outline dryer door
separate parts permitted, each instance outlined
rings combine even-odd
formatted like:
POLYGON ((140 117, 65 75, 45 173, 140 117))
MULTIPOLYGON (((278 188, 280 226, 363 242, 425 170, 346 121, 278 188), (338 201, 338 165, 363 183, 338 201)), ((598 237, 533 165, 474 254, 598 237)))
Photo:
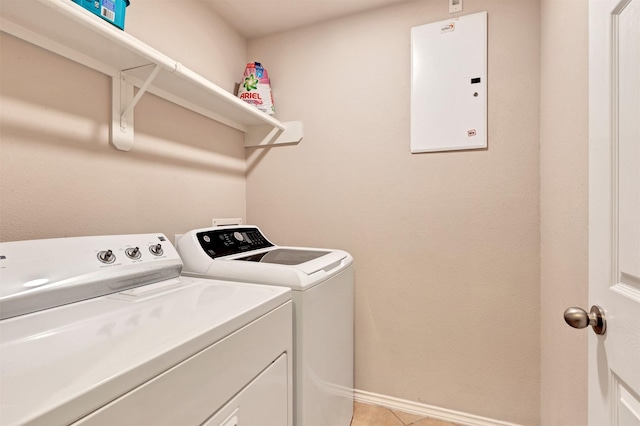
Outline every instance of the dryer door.
POLYGON ((291 424, 288 418, 288 393, 287 354, 282 354, 277 360, 250 383, 235 397, 205 422, 202 426, 253 426, 257 425, 270 426, 279 426, 291 424))

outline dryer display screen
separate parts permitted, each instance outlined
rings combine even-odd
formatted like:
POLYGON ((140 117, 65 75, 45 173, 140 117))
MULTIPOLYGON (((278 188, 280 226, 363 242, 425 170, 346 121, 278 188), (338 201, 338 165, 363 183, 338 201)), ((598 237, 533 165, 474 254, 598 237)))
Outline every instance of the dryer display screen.
POLYGON ((202 232, 197 234, 197 238, 204 251, 212 258, 214 258, 256 250, 273 246, 256 228, 231 228, 229 229, 221 229, 202 232))

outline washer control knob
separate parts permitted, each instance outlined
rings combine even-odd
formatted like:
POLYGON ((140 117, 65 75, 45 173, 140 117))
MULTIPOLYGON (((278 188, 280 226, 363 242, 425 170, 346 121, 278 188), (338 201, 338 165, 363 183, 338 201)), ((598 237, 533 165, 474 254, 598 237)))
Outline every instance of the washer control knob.
POLYGON ((133 247, 125 250, 125 254, 130 258, 136 260, 141 258, 141 253, 139 249, 139 247, 133 247))
POLYGON ((109 264, 114 262, 116 257, 115 256, 112 251, 113 250, 107 250, 105 251, 100 251, 97 256, 98 258, 101 262, 109 264))
POLYGON ((244 236, 239 232, 234 232, 233 237, 238 241, 244 241, 244 236))
POLYGON ((154 255, 156 256, 160 256, 163 255, 164 252, 160 243, 156 244, 158 245, 153 245, 149 247, 150 252, 154 255))

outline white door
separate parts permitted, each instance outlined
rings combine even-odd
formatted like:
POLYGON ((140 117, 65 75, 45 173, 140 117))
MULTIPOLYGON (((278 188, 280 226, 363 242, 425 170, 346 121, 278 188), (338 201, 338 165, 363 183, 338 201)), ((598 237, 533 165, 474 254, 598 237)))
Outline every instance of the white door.
POLYGON ((589 291, 590 305, 599 305, 605 311, 606 331, 602 336, 589 332, 589 424, 593 426, 640 425, 640 0, 590 0, 589 7, 590 56, 589 61, 590 130, 589 225, 589 291))

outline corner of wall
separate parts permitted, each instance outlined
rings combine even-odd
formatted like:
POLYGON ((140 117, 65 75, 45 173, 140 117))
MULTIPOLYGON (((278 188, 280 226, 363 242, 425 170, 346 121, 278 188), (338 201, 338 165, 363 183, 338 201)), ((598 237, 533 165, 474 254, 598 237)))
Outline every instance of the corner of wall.
POLYGON ((588 293, 588 2, 541 0, 541 92, 540 116, 541 295, 540 325, 541 341, 541 394, 541 425, 587 424, 587 335, 570 328, 563 322, 562 313, 567 307, 586 305, 588 293))

